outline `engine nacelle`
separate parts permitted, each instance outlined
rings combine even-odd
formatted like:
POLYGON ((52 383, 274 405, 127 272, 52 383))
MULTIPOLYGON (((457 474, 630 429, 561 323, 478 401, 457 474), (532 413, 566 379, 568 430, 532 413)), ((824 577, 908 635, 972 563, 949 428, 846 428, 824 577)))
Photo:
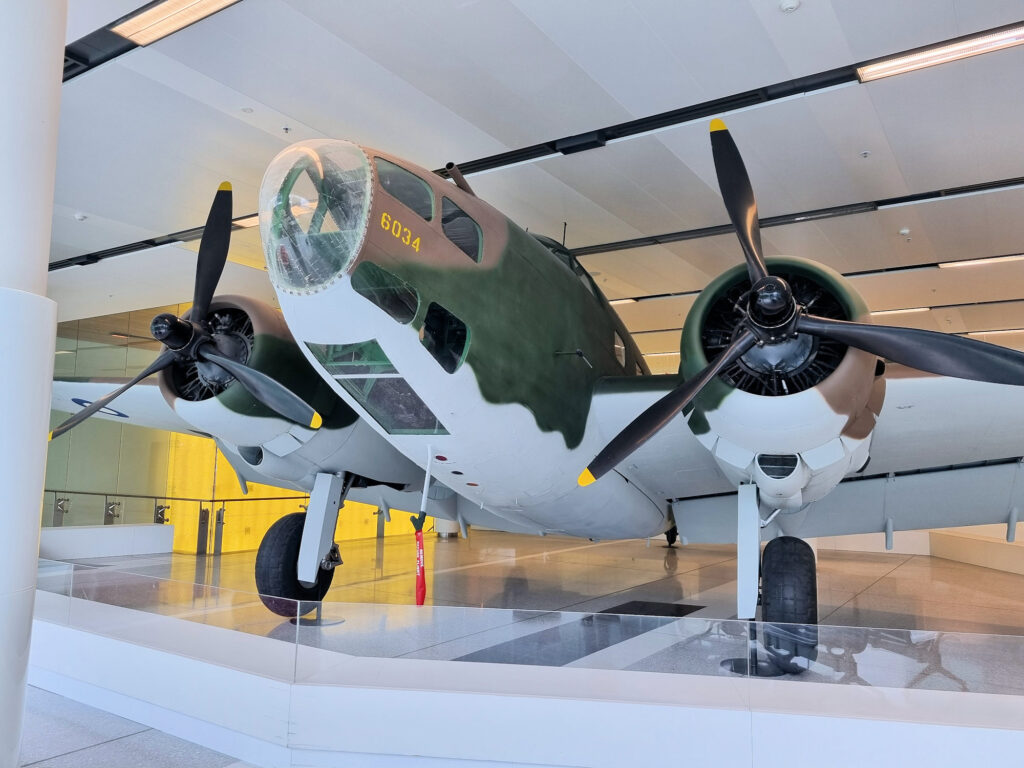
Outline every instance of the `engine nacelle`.
MULTIPOLYGON (((866 464, 874 423, 884 398, 884 382, 876 356, 833 341, 800 334, 779 344, 754 347, 707 386, 695 400, 688 424, 699 440, 711 451, 724 474, 735 484, 756 482, 763 506, 793 511, 824 496, 845 476, 866 464)), ((740 317, 737 310, 750 286, 745 265, 740 265, 717 278, 698 298, 686 319, 681 342, 681 373, 686 379, 698 373, 718 351, 729 344, 740 317)), ((798 304, 819 316, 859 322, 869 322, 867 306, 843 276, 816 263, 791 257, 768 258, 769 272, 788 281, 798 304)))
MULTIPOLYGON (((308 441, 316 432, 284 419, 257 401, 236 381, 208 363, 185 361, 174 364, 159 374, 159 385, 166 400, 178 414, 197 429, 235 446, 257 446, 276 455, 286 455, 308 441)), ((207 321, 212 332, 222 339, 229 339, 241 362, 279 381, 314 407, 324 420, 323 428, 336 429, 353 424, 357 416, 311 368, 298 348, 279 312, 259 301, 239 296, 221 296, 211 303, 207 321)))

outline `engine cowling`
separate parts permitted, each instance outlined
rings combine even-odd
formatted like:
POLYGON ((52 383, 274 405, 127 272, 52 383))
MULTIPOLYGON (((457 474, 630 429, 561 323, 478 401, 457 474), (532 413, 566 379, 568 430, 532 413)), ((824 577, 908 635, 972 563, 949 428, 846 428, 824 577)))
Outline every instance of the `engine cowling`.
MULTIPOLYGON (((357 416, 311 368, 294 341, 280 313, 262 302, 242 296, 221 296, 211 302, 206 321, 219 352, 276 379, 316 409, 323 419, 323 428, 335 429, 355 423, 357 416)), ((289 422, 260 403, 233 378, 218 367, 199 361, 178 361, 159 374, 159 386, 167 402, 195 428, 236 446, 264 446, 280 454, 307 441, 314 431, 289 422)))
MULTIPOLYGON (((867 461, 871 435, 884 398, 884 382, 876 356, 831 340, 799 334, 780 344, 756 346, 723 371, 695 399, 688 423, 697 438, 711 451, 723 472, 734 483, 756 482, 763 506, 793 511, 822 497, 848 473, 859 470, 867 461)), ((745 265, 740 265, 717 278, 701 294, 688 315, 682 334, 680 374, 685 378, 693 376, 731 342, 750 283, 745 265)), ((869 323, 868 307, 852 286, 839 273, 814 262, 790 256, 766 259, 770 273, 788 281, 797 304, 818 316, 869 323)))

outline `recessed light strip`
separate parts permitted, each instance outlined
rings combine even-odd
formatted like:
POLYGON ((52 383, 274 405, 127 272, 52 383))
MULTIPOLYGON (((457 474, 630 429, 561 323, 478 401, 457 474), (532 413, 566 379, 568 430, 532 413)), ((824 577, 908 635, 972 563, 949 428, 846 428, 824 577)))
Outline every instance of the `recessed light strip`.
POLYGON ((874 311, 870 313, 872 317, 899 315, 929 312, 932 309, 928 307, 919 307, 915 308, 898 309, 879 311, 874 311))
POLYGON ((969 36, 956 41, 926 48, 913 53, 888 58, 857 68, 857 76, 862 83, 929 67, 986 53, 1004 49, 1024 43, 1024 24, 1019 23, 1013 26, 984 34, 969 36))
POLYGON ((1012 255, 986 258, 963 260, 959 261, 938 263, 938 268, 957 268, 1016 261, 1024 260, 1024 254, 1012 255))
POLYGON ((1024 333, 1024 328, 1019 328, 1017 329, 1005 329, 970 332, 966 333, 967 336, 988 336, 1010 334, 1024 333))
POLYGON ((239 1, 237 0, 163 0, 111 28, 113 32, 124 37, 141 46, 150 44, 201 20, 239 1))

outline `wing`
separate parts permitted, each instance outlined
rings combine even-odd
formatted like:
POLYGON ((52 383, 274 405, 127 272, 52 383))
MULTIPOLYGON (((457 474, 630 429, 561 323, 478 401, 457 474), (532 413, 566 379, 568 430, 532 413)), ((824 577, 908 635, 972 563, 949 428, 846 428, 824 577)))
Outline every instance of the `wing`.
POLYGON ((896 473, 993 461, 1024 455, 1024 386, 1002 385, 931 375, 890 363, 886 373, 886 397, 873 437, 867 474, 896 473))
MULTIPOLYGON (((870 461, 863 471, 846 479, 822 499, 793 514, 778 516, 762 533, 766 540, 780 534, 815 537, 1002 523, 1015 519, 1014 509, 1024 509, 1024 466, 1019 459, 1024 453, 1024 387, 994 384, 930 375, 890 363, 886 375, 886 397, 871 443, 870 461)), ((725 492, 694 498, 694 494, 683 493, 672 508, 682 533, 692 541, 723 543, 735 541, 736 494, 725 492)))
MULTIPOLYGON (((151 379, 136 385, 117 398, 111 406, 96 413, 94 417, 139 426, 192 434, 203 434, 196 431, 173 410, 164 398, 156 382, 151 379)), ((53 381, 51 405, 53 410, 72 413, 116 389, 130 379, 124 378, 106 378, 102 379, 78 380, 66 379, 53 381)))
MULTIPOLYGON (((725 478, 711 454, 697 439, 686 424, 686 417, 680 414, 638 449, 618 467, 618 471, 656 498, 667 499, 735 492, 735 487, 725 478)), ((601 380, 596 387, 592 405, 591 418, 600 438, 598 445, 605 445, 642 412, 673 389, 679 382, 679 377, 672 375, 612 378, 601 380)))

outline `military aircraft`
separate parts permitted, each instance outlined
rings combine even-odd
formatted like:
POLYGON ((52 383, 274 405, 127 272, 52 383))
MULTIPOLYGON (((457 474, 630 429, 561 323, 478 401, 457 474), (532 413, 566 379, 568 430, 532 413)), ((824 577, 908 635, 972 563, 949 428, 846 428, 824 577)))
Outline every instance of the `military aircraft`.
POLYGON ((56 382, 53 407, 73 411, 72 397, 92 402, 53 432, 56 437, 117 399, 130 423, 199 432, 215 439, 242 479, 310 491, 309 512, 284 517, 267 532, 256 559, 256 584, 270 610, 290 612, 276 597, 313 602, 324 595, 340 558, 332 536, 344 498, 421 510, 438 517, 510 531, 605 539, 679 535, 685 542, 737 542, 737 617, 754 618, 760 590, 762 620, 775 623, 767 642, 782 661, 814 658, 815 630, 817 619, 815 558, 804 537, 898 530, 1015 521, 1024 483, 1014 484, 1023 443, 1010 415, 1022 410, 1024 354, 974 340, 935 332, 873 325, 864 301, 842 276, 819 263, 796 257, 763 256, 755 197, 740 154, 722 120, 711 122, 711 144, 721 192, 745 259, 709 284, 691 310, 682 331, 680 375, 651 375, 634 340, 586 271, 554 240, 529 234, 475 195, 455 165, 445 178, 389 154, 343 141, 314 140, 289 146, 272 161, 260 186, 259 221, 268 269, 282 312, 243 297, 213 295, 228 252, 230 188, 217 192, 200 248, 193 308, 184 318, 160 314, 151 331, 166 348, 149 368, 122 385, 56 382), (133 386, 156 372, 159 386, 133 386))

